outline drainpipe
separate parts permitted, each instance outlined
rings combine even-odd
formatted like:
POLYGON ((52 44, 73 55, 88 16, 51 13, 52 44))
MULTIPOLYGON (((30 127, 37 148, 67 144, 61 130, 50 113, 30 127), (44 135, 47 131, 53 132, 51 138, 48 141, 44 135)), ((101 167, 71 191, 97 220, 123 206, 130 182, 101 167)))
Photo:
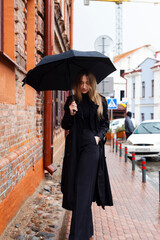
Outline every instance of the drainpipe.
MULTIPOLYGON (((126 95, 125 93, 127 99, 127 79, 125 77, 125 73, 123 73, 122 76, 126 81, 126 95)), ((126 106, 125 115, 127 112, 127 103, 126 106)))
POLYGON ((3 10, 4 12, 3 7, 3 0, 0 0, 0 52, 3 52, 3 10))
MULTIPOLYGON (((52 154, 51 147, 51 138, 53 133, 51 132, 51 128, 52 110, 51 112, 52 106, 52 91, 45 91, 44 96, 44 169, 47 170, 52 175, 55 170, 54 166, 51 161, 51 152, 52 154)), ((52 21, 54 18, 54 1, 52 0, 46 0, 45 3, 45 55, 49 55, 53 54, 52 49, 53 44, 54 28, 53 21, 52 21)))
POLYGON ((71 9, 70 13, 71 11, 70 22, 70 49, 73 49, 73 14, 74 0, 71 0, 71 9))

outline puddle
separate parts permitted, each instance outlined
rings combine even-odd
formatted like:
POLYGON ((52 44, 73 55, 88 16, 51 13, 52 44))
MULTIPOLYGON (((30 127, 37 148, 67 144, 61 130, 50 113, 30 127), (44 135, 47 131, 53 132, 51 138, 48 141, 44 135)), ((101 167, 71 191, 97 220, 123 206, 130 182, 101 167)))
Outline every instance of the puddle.
MULTIPOLYGON (((154 187, 158 190, 159 190, 159 179, 160 163, 160 159, 156 158, 148 158, 150 159, 146 159, 146 172, 148 177, 149 177, 148 179, 154 187)), ((142 165, 142 161, 140 158, 135 160, 138 160, 136 161, 136 165, 141 169, 142 165)))

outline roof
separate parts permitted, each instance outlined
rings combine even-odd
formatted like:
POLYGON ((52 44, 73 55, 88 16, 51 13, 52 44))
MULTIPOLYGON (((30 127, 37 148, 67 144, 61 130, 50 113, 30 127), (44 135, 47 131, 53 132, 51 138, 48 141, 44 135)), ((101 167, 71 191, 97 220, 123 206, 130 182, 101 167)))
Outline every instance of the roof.
POLYGON ((158 59, 153 67, 151 67, 151 69, 158 68, 160 67, 160 61, 158 59))
POLYGON ((140 47, 127 52, 123 53, 119 55, 115 56, 113 62, 115 63, 126 57, 139 50, 139 49, 143 49, 142 48, 151 46, 149 43, 148 45, 144 45, 140 47))
POLYGON ((124 76, 128 74, 132 74, 138 72, 142 72, 142 69, 138 68, 140 69, 133 70, 123 73, 123 77, 124 76))

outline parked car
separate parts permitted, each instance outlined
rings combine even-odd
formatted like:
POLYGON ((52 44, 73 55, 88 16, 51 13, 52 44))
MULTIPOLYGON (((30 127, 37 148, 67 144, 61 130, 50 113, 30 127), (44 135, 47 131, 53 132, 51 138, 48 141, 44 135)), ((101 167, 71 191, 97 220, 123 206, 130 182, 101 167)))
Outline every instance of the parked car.
MULTIPOLYGON (((120 119, 115 119, 110 122, 110 127, 113 132, 117 127, 122 127, 123 124, 124 126, 125 118, 118 118, 120 119)), ((135 128, 135 122, 134 118, 131 119, 132 121, 135 128)))
POLYGON ((122 127, 122 125, 124 125, 125 118, 121 118, 119 119, 115 119, 110 122, 110 127, 113 132, 117 127, 122 127))
POLYGON ((145 157, 160 157, 160 120, 147 120, 149 121, 144 121, 140 123, 140 124, 129 137, 126 142, 126 145, 125 145, 128 149, 128 157, 131 158, 132 154, 132 152, 135 152, 136 156, 145 157))

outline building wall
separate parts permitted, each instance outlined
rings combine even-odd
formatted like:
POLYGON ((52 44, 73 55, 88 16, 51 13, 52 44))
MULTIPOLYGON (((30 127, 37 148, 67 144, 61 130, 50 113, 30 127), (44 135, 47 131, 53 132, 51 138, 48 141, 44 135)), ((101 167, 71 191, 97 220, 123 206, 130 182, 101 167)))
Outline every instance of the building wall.
MULTIPOLYGON (((54 50, 55 54, 58 54, 68 50, 72 47, 71 44, 70 40, 71 22, 70 23, 71 16, 71 12, 70 5, 71 1, 62 0, 59 2, 55 2, 55 26, 54 24, 55 29, 54 40, 55 41, 54 50)), ((53 163, 56 164, 59 160, 59 156, 63 153, 65 142, 65 132, 61 127, 61 122, 64 112, 64 104, 68 95, 69 95, 69 92, 59 91, 53 91, 53 127, 53 131, 52 133, 54 150, 53 151, 53 163)))
POLYGON ((131 83, 131 87, 130 85, 131 91, 130 95, 132 99, 132 100, 131 104, 132 103, 131 107, 131 111, 134 117, 135 115, 135 96, 132 96, 136 93, 133 93, 133 84, 137 83, 136 82, 135 79, 135 75, 133 78, 132 76, 131 83))
POLYGON ((36 93, 31 87, 22 87, 22 80, 25 76, 28 69, 34 67, 44 54, 44 21, 43 17, 44 13, 44 4, 43 0, 28 0, 30 1, 22 0, 7 1, 3 1, 4 7, 4 17, 3 22, 4 26, 3 39, 3 48, 0 57, 0 83, 3 87, 0 91, 0 162, 0 233, 2 232, 8 222, 14 215, 24 200, 32 194, 44 176, 43 171, 43 94, 36 93))
POLYGON ((123 91, 124 91, 124 97, 126 97, 126 80, 120 76, 119 77, 118 79, 114 79, 114 97, 117 98, 118 103, 121 103, 122 101, 120 98, 120 92, 123 91))
POLYGON ((135 120, 138 125, 141 121, 140 116, 140 106, 139 108, 140 104, 140 94, 141 78, 141 73, 137 73, 135 79, 135 120))
POLYGON ((132 111, 135 115, 135 117, 136 123, 140 123, 142 120, 142 113, 144 116, 144 120, 149 120, 152 118, 151 114, 153 114, 154 118, 158 118, 159 108, 159 98, 160 96, 159 91, 160 87, 158 77, 160 76, 156 70, 154 74, 152 68, 155 64, 156 60, 149 58, 148 58, 140 64, 139 67, 141 67, 141 71, 140 72, 132 73, 132 72, 126 75, 127 81, 127 89, 128 103, 127 110, 128 110, 132 111), (142 95, 142 82, 145 82, 145 95, 143 98, 142 95), (154 96, 152 96, 152 80, 154 80, 154 96), (135 98, 133 98, 133 83, 135 83, 135 98))
POLYGON ((154 90, 155 88, 154 95, 154 118, 156 119, 160 119, 160 68, 158 67, 154 69, 151 70, 154 72, 154 90))
POLYGON ((128 97, 127 111, 131 111, 134 115, 135 121, 137 125, 140 121, 140 89, 141 77, 141 73, 139 72, 137 72, 133 74, 129 74, 126 76, 125 77, 127 81, 127 99, 128 97), (135 83, 135 98, 133 98, 133 83, 135 83))
MULTIPOLYGON (((3 29, 0 28, 0 36, 4 40, 0 42, 0 110, 0 234, 7 224, 17 211, 23 202, 28 196, 32 195, 36 188, 44 177, 43 159, 44 121, 44 92, 40 93, 26 85, 22 88, 22 81, 28 70, 32 69, 41 59, 45 54, 45 36, 44 32, 45 20, 45 2, 44 0, 0 0, 0 6, 3 1, 4 7, 3 13, 4 18, 0 20, 0 25, 3 24, 3 29)), ((54 25, 54 33, 52 45, 55 53, 60 53, 70 49, 69 41, 70 35, 70 1, 61 0, 59 4, 56 0, 52 13, 56 12, 57 15, 53 16, 53 20, 58 15, 57 21, 54 25)), ((63 114, 63 107, 67 94, 59 91, 53 91, 52 117, 52 137, 54 149, 52 153, 52 162, 58 161, 64 149, 65 133, 60 124, 63 114)))
POLYGON ((154 65, 156 61, 156 60, 148 58, 141 64, 140 63, 141 70, 142 68, 141 81, 141 85, 143 81, 144 83, 145 81, 145 96, 143 99, 142 94, 142 86, 141 89, 141 102, 139 103, 144 104, 151 104, 153 105, 152 88, 152 80, 154 79, 154 75, 152 69, 151 69, 154 65))
POLYGON ((154 58, 154 52, 150 46, 149 45, 145 45, 147 46, 142 47, 135 51, 134 51, 128 55, 124 53, 124 57, 121 57, 119 61, 114 62, 117 71, 110 75, 113 76, 114 80, 113 86, 114 90, 114 97, 117 98, 119 104, 120 102, 120 90, 124 90, 125 92, 125 97, 128 97, 128 93, 126 93, 126 80, 121 77, 120 72, 121 70, 125 70, 125 72, 136 69, 140 63, 141 63, 148 57, 154 58))
MULTIPOLYGON (((140 116, 143 112, 144 116, 144 120, 150 120, 151 118, 151 113, 154 113, 154 96, 153 98, 151 93, 152 89, 152 81, 154 78, 153 72, 151 68, 153 67, 156 61, 156 60, 148 58, 140 65, 140 66, 142 70, 141 75, 141 83, 140 88, 141 92, 140 99, 140 116), (146 83, 145 84, 145 97, 142 97, 142 82, 146 83)), ((142 120, 141 116, 140 119, 142 120)))

